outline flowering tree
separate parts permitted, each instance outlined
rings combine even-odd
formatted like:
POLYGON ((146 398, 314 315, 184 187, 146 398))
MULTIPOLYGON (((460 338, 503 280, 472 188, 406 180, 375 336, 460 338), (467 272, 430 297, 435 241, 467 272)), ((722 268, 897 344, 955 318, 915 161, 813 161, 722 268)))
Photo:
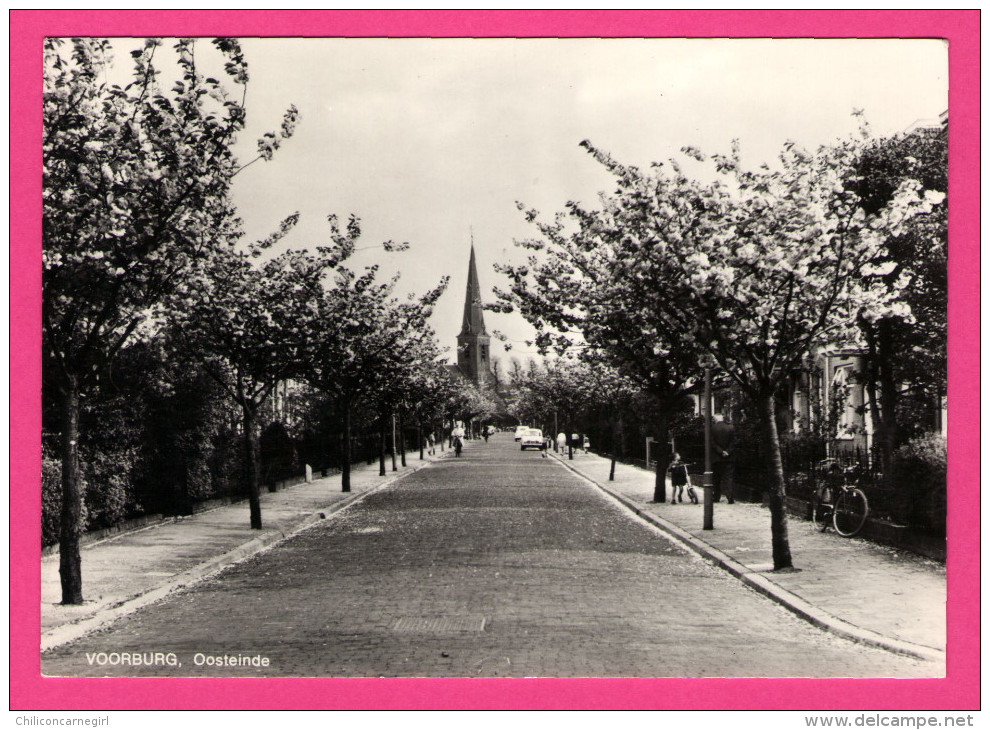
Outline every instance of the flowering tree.
MULTIPOLYGON (((762 438, 766 452, 774 568, 783 570, 792 566, 784 507, 784 485, 773 398, 777 390, 811 350, 855 336, 856 319, 897 312, 903 307, 896 296, 903 282, 884 282, 870 276, 886 239, 900 234, 913 215, 930 210, 941 196, 923 191, 917 181, 904 181, 883 208, 867 214, 861 197, 848 183, 855 178, 854 166, 860 146, 852 141, 809 154, 791 144, 782 151, 779 169, 743 170, 735 146, 731 155, 710 157, 716 173, 712 182, 689 181, 675 164, 669 173, 659 164, 648 175, 610 162, 621 183, 615 200, 622 206, 642 209, 644 198, 659 206, 690 207, 700 212, 689 236, 676 235, 652 220, 646 223, 659 243, 642 260, 638 271, 650 281, 663 281, 671 296, 662 305, 665 317, 679 324, 685 338, 702 347, 759 407, 762 438)), ((699 151, 685 147, 685 153, 700 162, 708 161, 699 151)))
MULTIPOLYGON (((524 421, 540 425, 547 432, 553 424, 567 434, 584 430, 584 420, 593 399, 590 375, 585 364, 574 358, 556 358, 545 361, 541 366, 532 361, 529 368, 519 374, 514 384, 521 394, 516 409, 524 421)), ((573 452, 569 450, 569 456, 573 459, 573 452)))
MULTIPOLYGON (((904 411, 906 402, 934 402, 946 392, 947 366, 947 201, 943 200, 928 213, 912 219, 902 234, 888 239, 872 269, 874 277, 891 284, 906 281, 897 298, 910 310, 882 316, 875 312, 864 312, 860 324, 867 349, 866 383, 877 442, 880 446, 883 472, 887 479, 893 478, 893 453, 911 434, 904 431, 928 420, 904 411)), ((879 210, 888 204, 905 179, 918 179, 926 189, 947 193, 947 128, 934 130, 919 130, 908 135, 875 141, 865 147, 856 164, 858 175, 851 183, 869 212, 879 210)))
POLYGON ((435 357, 422 355, 417 366, 409 374, 407 401, 410 414, 417 424, 420 436, 419 441, 420 459, 424 459, 423 436, 424 427, 439 441, 438 422, 443 419, 445 406, 455 387, 452 377, 446 366, 435 357))
MULTIPOLYGON (((702 349, 686 333, 683 315, 669 306, 676 296, 667 285, 666 272, 650 262, 674 244, 685 247, 706 230, 708 213, 691 202, 697 185, 681 174, 661 186, 635 168, 621 166, 588 142, 581 143, 617 177, 618 191, 612 196, 601 195, 599 210, 588 210, 575 202, 568 202, 566 214, 558 214, 552 222, 539 222, 537 210, 526 210, 526 218, 537 225, 541 238, 516 242, 532 252, 526 265, 496 265, 512 282, 508 291, 496 291, 501 312, 516 309, 537 329, 536 345, 543 351, 566 352, 583 348, 589 356, 614 368, 617 375, 630 379, 655 399, 660 440, 666 442, 671 416, 687 394, 699 390, 702 349)), ((653 500, 664 502, 668 453, 662 448, 658 454, 653 500)))
POLYGON ((324 279, 349 250, 350 241, 335 229, 333 235, 339 246, 324 248, 314 255, 306 251, 289 251, 257 265, 253 260, 285 235, 295 223, 297 215, 287 218, 275 234, 246 251, 232 248, 216 252, 205 267, 182 288, 171 317, 175 342, 189 355, 203 360, 206 372, 223 387, 241 410, 244 445, 244 472, 248 479, 250 519, 252 529, 262 529, 258 466, 258 413, 278 383, 300 372, 300 362, 305 352, 306 324, 311 312, 307 305, 322 288, 324 279))
POLYGON ((498 410, 498 406, 494 401, 485 391, 462 379, 458 378, 453 381, 452 389, 448 391, 445 409, 446 419, 452 423, 459 420, 468 426, 476 419, 484 421, 492 417, 498 410))
MULTIPOLYGON (((777 169, 743 170, 735 145, 731 154, 707 158, 692 147, 683 151, 698 164, 711 164, 702 177, 689 177, 677 160, 655 164, 647 171, 621 164, 586 141, 581 144, 616 177, 617 191, 601 198, 602 210, 587 212, 572 202, 566 207, 578 230, 567 233, 562 214, 551 224, 540 224, 542 239, 521 244, 537 252, 526 266, 501 266, 513 283, 509 292, 498 292, 504 307, 517 307, 537 328, 539 345, 564 349, 576 333, 669 407, 687 391, 697 387, 702 355, 710 356, 758 405, 768 468, 774 567, 781 570, 792 566, 784 507, 784 484, 774 412, 774 393, 808 353, 820 346, 855 336, 855 320, 904 310, 896 295, 904 281, 882 281, 873 275, 884 241, 901 233, 912 216, 930 210, 942 197, 909 180, 902 183, 882 208, 868 213, 852 184, 861 143, 851 141, 809 154, 790 144, 784 149, 777 169)), ((656 499, 662 499, 662 471, 658 462, 656 499)))
POLYGON ((432 330, 424 321, 414 330, 407 331, 404 337, 397 340, 386 356, 379 359, 377 368, 367 373, 369 400, 373 400, 379 416, 380 460, 380 475, 385 476, 386 434, 389 420, 396 417, 398 421, 398 443, 392 443, 392 469, 397 470, 396 450, 400 456, 402 465, 406 466, 404 433, 405 419, 412 403, 421 398, 429 398, 434 389, 447 385, 446 381, 438 381, 433 378, 440 353, 432 330))
MULTIPOLYGON (((378 266, 368 267, 361 276, 343 266, 338 266, 333 282, 306 303, 311 315, 307 320, 305 356, 301 358, 303 379, 335 400, 342 415, 342 491, 350 492, 351 420, 353 408, 362 399, 371 399, 388 380, 397 355, 402 356, 404 343, 422 336, 435 303, 446 287, 447 280, 443 279, 437 287, 418 298, 400 301, 391 296, 398 277, 386 282, 377 282, 378 266)), ((352 216, 345 233, 353 243, 360 235, 360 222, 352 216)))
POLYGON ((642 392, 636 382, 608 363, 607 359, 595 357, 595 353, 583 353, 584 366, 580 371, 589 400, 589 410, 604 414, 609 430, 609 442, 610 462, 609 481, 614 481, 616 462, 619 455, 620 434, 623 428, 622 419, 623 414, 630 406, 637 394, 642 392))
MULTIPOLYGON (((585 349, 579 358, 562 358, 548 360, 541 366, 535 364, 527 370, 518 369, 513 385, 520 395, 516 410, 524 421, 542 425, 548 433, 554 425, 565 433, 587 432, 589 424, 597 414, 604 414, 609 427, 611 459, 610 480, 614 479, 617 433, 620 426, 621 414, 639 390, 633 381, 602 360, 596 359, 585 349)), ((573 452, 569 449, 569 457, 573 459, 573 452)))
MULTIPOLYGON (((44 44, 43 229, 42 327, 47 381, 61 401, 62 510, 60 534, 60 569, 63 603, 83 602, 79 539, 82 498, 78 480, 79 400, 121 348, 150 318, 162 301, 213 246, 235 234, 237 225, 228 197, 231 180, 240 168, 230 149, 246 118, 243 98, 232 99, 223 84, 197 70, 194 40, 182 39, 173 46, 179 76, 170 90, 161 87, 156 56, 163 53, 161 41, 151 40, 131 53, 135 69, 125 87, 108 83, 112 64, 109 42, 95 39, 47 39, 44 44)), ((218 39, 212 44, 222 57, 229 85, 246 89, 247 66, 236 40, 218 39)), ((267 145, 291 135, 297 114, 290 108, 281 130, 262 141, 258 157, 265 157, 267 145)))
MULTIPOLYGON (((407 417, 411 417, 416 424, 417 428, 420 459, 424 459, 423 446, 423 427, 440 415, 441 407, 445 399, 453 390, 450 375, 441 359, 441 352, 432 329, 426 329, 409 341, 408 365, 402 370, 399 389, 398 410, 400 433, 404 434, 404 429, 407 417)), ((405 466, 405 444, 403 435, 402 447, 402 465, 405 466)))

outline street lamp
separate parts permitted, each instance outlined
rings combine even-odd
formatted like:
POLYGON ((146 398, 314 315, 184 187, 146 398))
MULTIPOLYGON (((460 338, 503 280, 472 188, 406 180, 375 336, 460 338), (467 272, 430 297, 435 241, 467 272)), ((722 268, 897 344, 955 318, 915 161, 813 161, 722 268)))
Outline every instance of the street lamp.
POLYGON ((704 466, 705 470, 702 478, 703 498, 703 530, 714 530, 713 520, 714 504, 713 494, 714 488, 714 482, 712 466, 712 441, 711 437, 712 423, 712 389, 711 385, 713 364, 710 356, 706 355, 703 362, 704 374, 704 390, 703 394, 704 408, 704 431, 705 449, 704 466))

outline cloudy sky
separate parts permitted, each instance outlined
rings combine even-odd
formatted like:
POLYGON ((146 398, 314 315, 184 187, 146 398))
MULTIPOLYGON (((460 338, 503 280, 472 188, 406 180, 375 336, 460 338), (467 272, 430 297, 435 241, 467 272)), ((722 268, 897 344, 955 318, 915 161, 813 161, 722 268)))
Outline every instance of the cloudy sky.
MULTIPOLYGON (((622 162, 644 165, 671 156, 688 143, 708 153, 728 151, 732 138, 739 138, 746 163, 772 162, 782 144, 791 139, 810 148, 854 132, 853 109, 862 109, 877 135, 903 131, 919 119, 931 119, 947 108, 947 55, 943 42, 922 40, 360 39, 244 39, 251 76, 247 99, 249 128, 242 138, 241 158, 249 159, 254 138, 278 125, 282 110, 294 103, 302 113, 297 131, 269 163, 253 165, 238 177, 235 193, 249 236, 263 238, 285 216, 298 209, 303 219, 285 244, 303 246, 325 241, 327 214, 361 216, 366 246, 385 240, 408 241, 412 249, 398 255, 362 250, 351 261, 359 266, 380 262, 385 272, 401 271, 403 291, 424 291, 446 273, 452 280, 432 321, 442 344, 453 346, 460 324, 472 230, 484 298, 501 282, 491 264, 522 256, 512 243, 533 233, 515 206, 517 200, 551 215, 571 199, 593 204, 598 191, 612 189, 607 175, 577 144, 587 138, 622 162)), ((533 331, 516 316, 487 313, 486 323, 514 340, 509 356, 527 357, 532 351, 523 342, 533 331)))

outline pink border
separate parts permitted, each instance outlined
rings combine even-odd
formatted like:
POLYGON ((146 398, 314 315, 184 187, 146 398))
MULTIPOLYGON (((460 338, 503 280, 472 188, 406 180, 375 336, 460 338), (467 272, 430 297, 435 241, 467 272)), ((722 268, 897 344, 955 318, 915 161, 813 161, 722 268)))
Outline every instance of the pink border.
POLYGON ((936 710, 979 708, 979 546, 979 301, 979 11, 243 11, 14 11, 10 11, 11 227, 11 638, 10 709, 649 709, 936 710), (38 651, 39 543, 40 404, 41 40, 46 35, 270 36, 679 37, 937 37, 949 39, 950 77, 950 335, 949 400, 950 404, 949 631, 948 677, 943 680, 602 680, 156 679, 42 679, 38 651))

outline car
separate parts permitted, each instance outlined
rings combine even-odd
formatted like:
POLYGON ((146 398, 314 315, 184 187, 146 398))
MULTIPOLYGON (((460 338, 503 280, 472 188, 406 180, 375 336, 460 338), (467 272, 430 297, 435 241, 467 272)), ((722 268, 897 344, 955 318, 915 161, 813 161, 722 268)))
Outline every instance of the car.
POLYGON ((515 441, 520 441, 522 437, 526 432, 530 430, 530 427, 523 425, 521 425, 515 428, 515 441))
POLYGON ((522 451, 528 448, 536 448, 542 450, 546 448, 546 443, 541 430, 537 429, 528 429, 522 436, 520 440, 520 446, 522 451))

